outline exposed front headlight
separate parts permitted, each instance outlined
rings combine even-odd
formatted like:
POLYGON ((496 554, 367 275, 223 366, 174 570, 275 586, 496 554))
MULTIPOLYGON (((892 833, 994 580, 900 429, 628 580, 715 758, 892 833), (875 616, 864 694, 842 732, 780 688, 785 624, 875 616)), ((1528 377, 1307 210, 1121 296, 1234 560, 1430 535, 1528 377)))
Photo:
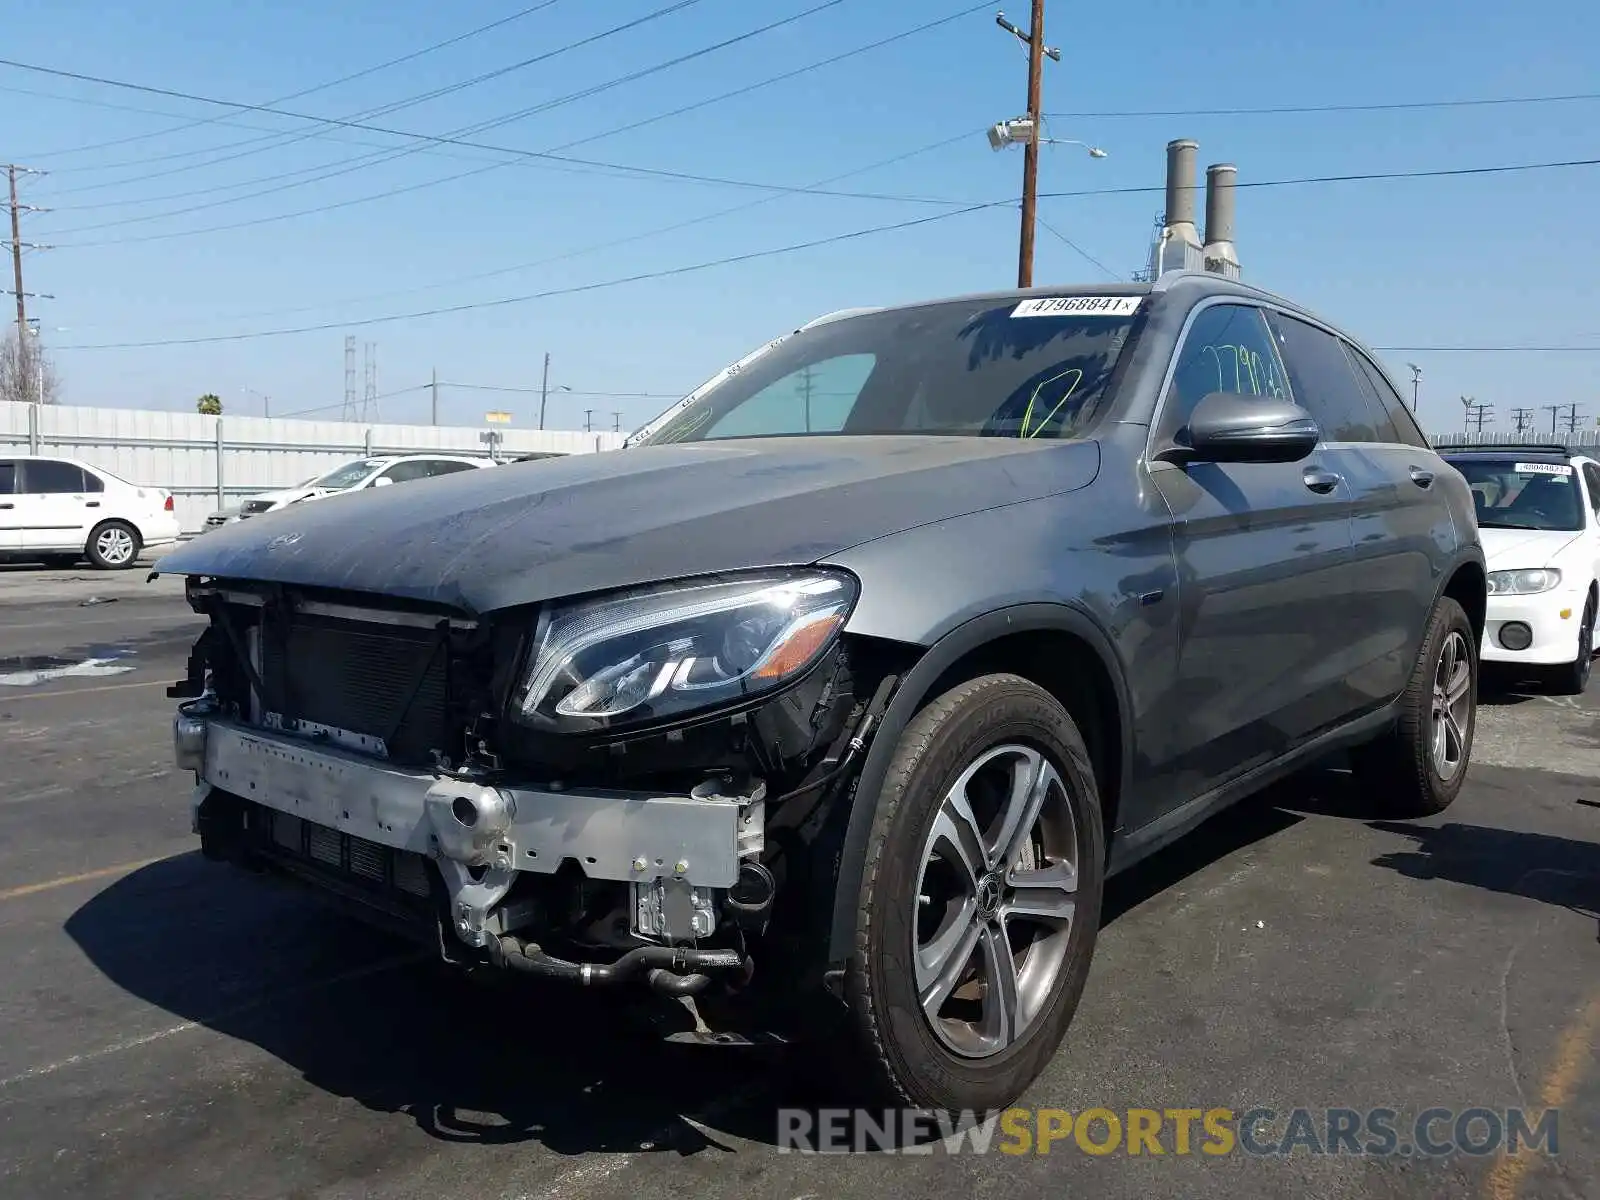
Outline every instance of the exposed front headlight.
POLYGON ((823 656, 843 627, 859 591, 854 578, 840 573, 810 570, 743 576, 727 576, 634 591, 554 608, 541 615, 528 671, 514 702, 523 720, 535 726, 574 731, 603 729, 673 717, 755 698, 796 679, 823 656))
POLYGON ((1560 570, 1546 568, 1489 572, 1487 581, 1489 595, 1515 595, 1539 593, 1551 590, 1558 586, 1561 580, 1560 570))

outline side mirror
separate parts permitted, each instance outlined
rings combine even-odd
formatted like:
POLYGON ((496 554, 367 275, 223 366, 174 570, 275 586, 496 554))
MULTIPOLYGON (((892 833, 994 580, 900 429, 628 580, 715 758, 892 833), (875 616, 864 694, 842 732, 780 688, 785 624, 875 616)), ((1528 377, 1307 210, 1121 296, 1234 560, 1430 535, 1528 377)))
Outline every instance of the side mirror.
POLYGON ((372 486, 376 487, 391 486, 395 482, 392 478, 385 476, 380 476, 374 480, 372 486))
POLYGON ((1302 407, 1282 398, 1219 392, 1205 395, 1196 406, 1186 427, 1177 435, 1179 444, 1160 455, 1163 460, 1181 463, 1190 462, 1293 463, 1311 454, 1321 435, 1313 418, 1302 407))

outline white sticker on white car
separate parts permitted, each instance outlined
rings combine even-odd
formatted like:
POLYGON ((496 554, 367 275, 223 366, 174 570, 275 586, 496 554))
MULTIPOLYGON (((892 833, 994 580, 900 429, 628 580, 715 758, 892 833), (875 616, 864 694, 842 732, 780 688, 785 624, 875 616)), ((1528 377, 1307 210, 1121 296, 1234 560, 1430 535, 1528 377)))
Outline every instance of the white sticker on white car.
POLYGON ((1143 296, 1067 296, 1032 299, 1020 302, 1012 312, 1011 317, 1070 316, 1098 316, 1117 317, 1133 315, 1140 308, 1143 296))
POLYGON ((1575 470, 1571 465, 1544 463, 1515 463, 1513 468, 1516 473, 1531 473, 1564 476, 1572 476, 1575 470))

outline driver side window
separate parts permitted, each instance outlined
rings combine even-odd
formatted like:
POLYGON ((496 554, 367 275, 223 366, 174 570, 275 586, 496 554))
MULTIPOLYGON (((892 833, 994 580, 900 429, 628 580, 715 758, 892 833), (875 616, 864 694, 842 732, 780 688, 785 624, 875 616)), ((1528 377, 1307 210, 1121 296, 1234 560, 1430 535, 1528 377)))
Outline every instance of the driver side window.
POLYGON ((1202 310, 1191 326, 1178 355, 1176 367, 1163 407, 1160 432, 1165 440, 1175 437, 1186 425, 1200 398, 1215 392, 1288 398, 1291 394, 1276 348, 1259 309, 1249 305, 1217 304, 1202 310))

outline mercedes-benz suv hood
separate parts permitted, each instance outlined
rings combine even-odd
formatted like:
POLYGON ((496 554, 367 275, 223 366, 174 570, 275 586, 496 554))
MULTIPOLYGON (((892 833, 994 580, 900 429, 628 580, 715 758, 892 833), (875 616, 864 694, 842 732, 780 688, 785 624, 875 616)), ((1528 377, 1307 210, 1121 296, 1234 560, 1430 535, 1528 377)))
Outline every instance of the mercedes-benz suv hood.
POLYGON ((645 446, 516 464, 501 470, 461 472, 393 488, 369 489, 286 508, 218 530, 160 559, 157 573, 253 580, 390 595, 477 613, 561 597, 721 571, 806 564, 892 533, 982 510, 1077 489, 1091 483, 1100 465, 1096 443, 968 437, 898 436, 811 436, 645 446))

